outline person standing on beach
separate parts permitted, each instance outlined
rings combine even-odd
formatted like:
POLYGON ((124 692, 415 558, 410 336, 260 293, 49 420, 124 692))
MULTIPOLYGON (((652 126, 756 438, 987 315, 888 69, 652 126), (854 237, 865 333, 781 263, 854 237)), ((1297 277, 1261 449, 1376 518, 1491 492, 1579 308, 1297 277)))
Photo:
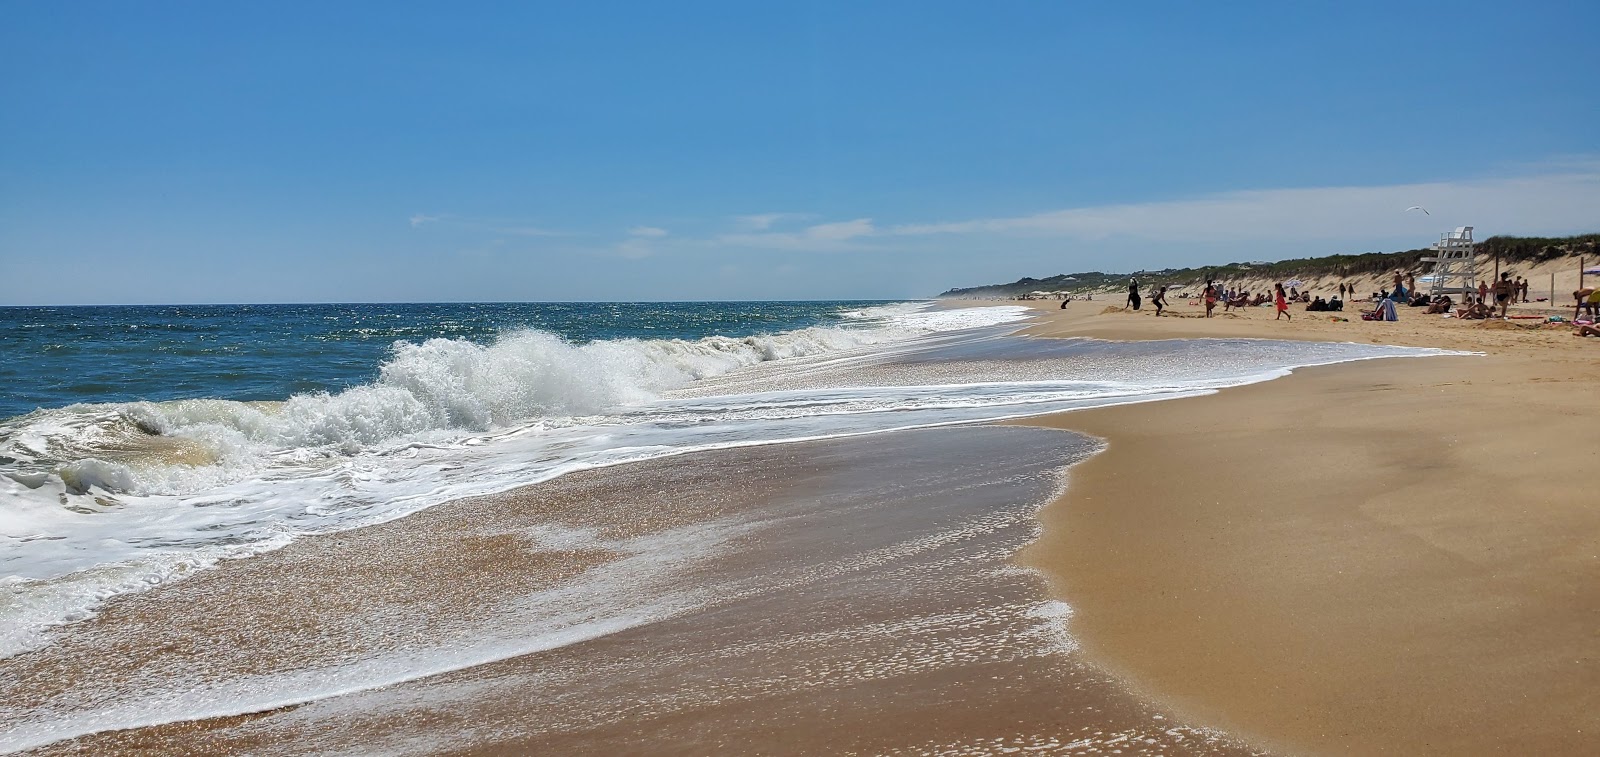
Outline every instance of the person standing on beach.
POLYGON ((1510 273, 1502 273, 1500 279, 1494 284, 1495 300, 1500 309, 1500 314, 1502 318, 1506 316, 1506 312, 1513 295, 1513 283, 1510 279, 1510 273))
POLYGON ((1140 309, 1141 305, 1141 298, 1139 292, 1139 285, 1136 278, 1130 278, 1129 292, 1126 306, 1136 311, 1140 309))
POLYGON ((1152 304, 1156 307, 1156 316, 1160 316, 1167 304, 1165 297, 1167 289, 1165 285, 1156 290, 1151 299, 1152 304))
POLYGON ((1488 290, 1489 288, 1486 282, 1480 280, 1478 287, 1478 297, 1481 302, 1486 302, 1488 297, 1488 290))
POLYGON ((1274 320, 1287 316, 1292 322, 1292 315, 1288 311, 1288 306, 1283 285, 1279 283, 1275 285, 1275 292, 1274 303, 1277 313, 1274 320))
POLYGON ((1203 295, 1205 310, 1205 317, 1209 318, 1212 317, 1214 308, 1218 298, 1215 284, 1211 280, 1207 280, 1203 295))

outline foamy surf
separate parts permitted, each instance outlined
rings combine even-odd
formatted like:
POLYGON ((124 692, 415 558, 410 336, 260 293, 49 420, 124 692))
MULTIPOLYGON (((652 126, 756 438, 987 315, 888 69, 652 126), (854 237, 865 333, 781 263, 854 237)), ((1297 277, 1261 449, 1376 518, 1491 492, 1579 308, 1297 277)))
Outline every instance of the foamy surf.
MULTIPOLYGON (((1015 322, 1027 317, 1024 307, 930 310, 919 304, 898 304, 847 311, 845 325, 736 337, 714 335, 695 340, 622 338, 578 343, 541 330, 516 330, 483 344, 458 337, 396 342, 373 382, 335 393, 300 394, 273 403, 206 399, 77 405, 38 411, 0 423, 0 536, 11 546, 0 559, 0 658, 40 646, 52 626, 92 617, 95 607, 112 596, 148 588, 225 560, 271 551, 301 536, 382 522, 456 497, 487 493, 579 470, 731 443, 694 444, 685 433, 647 433, 638 427, 674 423, 638 415, 664 392, 754 365, 847 354, 867 348, 1015 322)), ((760 434, 741 436, 730 443, 760 442, 760 434)))
POLYGON ((579 471, 701 450, 834 438, 1186 396, 1279 376, 1293 367, 1376 357, 1430 354, 1422 350, 1357 345, 1211 341, 1127 344, 1004 337, 1028 311, 1019 307, 937 310, 901 304, 850 313, 857 326, 694 341, 621 339, 576 344, 545 333, 512 332, 486 345, 447 338, 398 344, 374 381, 336 394, 299 395, 274 403, 195 400, 75 406, 25 415, 0 427, 5 476, 0 476, 1 575, 0 656, 48 644, 50 628, 88 618, 110 597, 159 585, 225 561, 275 550, 307 534, 329 533, 383 523, 451 500, 497 492, 579 471))

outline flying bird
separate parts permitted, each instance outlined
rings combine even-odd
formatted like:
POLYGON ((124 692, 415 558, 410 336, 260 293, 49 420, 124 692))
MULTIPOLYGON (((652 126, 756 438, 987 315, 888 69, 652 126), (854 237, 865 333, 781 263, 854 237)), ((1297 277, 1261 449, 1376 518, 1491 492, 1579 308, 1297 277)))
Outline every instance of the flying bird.
POLYGON ((1422 211, 1426 215, 1432 215, 1427 210, 1427 209, 1420 206, 1413 206, 1406 208, 1407 212, 1414 210, 1418 210, 1422 211))

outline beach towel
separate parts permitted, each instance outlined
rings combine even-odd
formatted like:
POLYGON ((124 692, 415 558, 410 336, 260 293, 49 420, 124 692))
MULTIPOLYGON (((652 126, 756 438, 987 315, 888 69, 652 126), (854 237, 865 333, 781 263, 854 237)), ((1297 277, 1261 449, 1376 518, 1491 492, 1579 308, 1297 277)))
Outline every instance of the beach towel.
POLYGON ((1379 302, 1373 311, 1362 313, 1362 319, 1370 321, 1397 321, 1398 319, 1394 301, 1389 299, 1384 299, 1379 302))

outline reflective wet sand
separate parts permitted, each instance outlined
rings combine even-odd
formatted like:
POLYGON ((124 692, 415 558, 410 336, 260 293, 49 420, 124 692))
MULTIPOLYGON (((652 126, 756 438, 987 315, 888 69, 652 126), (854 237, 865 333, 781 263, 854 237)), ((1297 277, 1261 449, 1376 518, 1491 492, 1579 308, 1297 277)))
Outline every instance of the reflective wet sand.
POLYGON ((0 743, 16 748, 99 730, 42 748, 44 753, 377 751, 382 753, 523 752, 556 754, 855 753, 1238 753, 1243 747, 1183 725, 1132 697, 1077 656, 1067 606, 1051 601, 1038 574, 1015 567, 1012 557, 1038 534, 1037 508, 1060 488, 1062 468, 1095 449, 1084 437, 1040 429, 977 427, 902 432, 834 441, 722 450, 579 473, 502 495, 450 503, 382 526, 311 539, 113 604, 97 621, 63 629, 54 645, 0 663, 0 743))

